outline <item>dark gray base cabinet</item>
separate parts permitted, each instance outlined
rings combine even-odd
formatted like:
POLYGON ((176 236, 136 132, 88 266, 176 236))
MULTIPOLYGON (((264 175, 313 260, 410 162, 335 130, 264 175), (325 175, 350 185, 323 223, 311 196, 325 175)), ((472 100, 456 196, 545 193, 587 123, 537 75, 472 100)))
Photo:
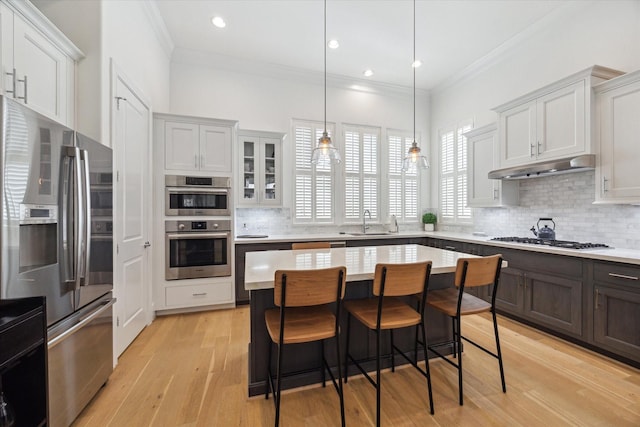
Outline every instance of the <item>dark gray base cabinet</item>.
MULTIPOLYGON (((502 270, 496 301, 497 308, 502 313, 577 343, 640 367, 640 266, 580 258, 451 241, 442 239, 426 238, 426 245, 480 255, 502 254, 510 266, 502 270)), ((488 300, 490 292, 478 296, 488 300)))
POLYGON ((595 263, 594 268, 593 326, 593 341, 598 346, 636 361, 640 361, 640 269, 625 265, 612 263, 595 263))

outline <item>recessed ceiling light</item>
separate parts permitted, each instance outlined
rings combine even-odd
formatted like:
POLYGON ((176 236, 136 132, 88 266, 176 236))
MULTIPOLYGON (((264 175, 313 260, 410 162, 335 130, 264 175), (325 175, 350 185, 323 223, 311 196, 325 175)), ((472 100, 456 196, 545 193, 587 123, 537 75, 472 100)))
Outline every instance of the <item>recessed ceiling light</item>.
POLYGON ((334 39, 333 39, 328 42, 328 47, 332 49, 337 49, 339 46, 339 44, 338 40, 334 39))
POLYGON ((222 17, 216 16, 211 19, 213 25, 219 28, 224 28, 226 27, 226 23, 222 17))
POLYGON ((374 74, 373 70, 369 69, 366 69, 363 73, 364 76, 366 77, 370 77, 374 74))
POLYGON ((419 60, 417 59, 412 63, 412 67, 417 68, 421 66, 422 64, 423 63, 419 60))

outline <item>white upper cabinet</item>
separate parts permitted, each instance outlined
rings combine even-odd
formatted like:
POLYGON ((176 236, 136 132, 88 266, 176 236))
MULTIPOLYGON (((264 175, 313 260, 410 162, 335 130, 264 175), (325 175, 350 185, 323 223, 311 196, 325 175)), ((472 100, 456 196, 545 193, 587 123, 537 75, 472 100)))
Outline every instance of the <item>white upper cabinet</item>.
POLYGON ((595 87, 597 109, 596 120, 596 140, 599 146, 600 155, 596 170, 596 203, 640 204, 640 174, 638 170, 638 158, 640 158, 640 71, 636 71, 601 84, 595 87))
POLYGON ((592 91, 591 87, 595 84, 623 73, 599 66, 595 66, 495 108, 499 116, 499 133, 500 137, 499 168, 503 168, 576 155, 593 153, 594 149, 591 144, 592 91))
POLYGON ((75 60, 82 58, 83 54, 29 2, 20 2, 10 1, 11 8, 0 2, 0 20, 2 43, 2 93, 6 96, 27 105, 34 110, 69 127, 74 127, 74 114, 75 60))
POLYGON ((282 154, 282 141, 285 134, 270 132, 240 130, 238 138, 239 148, 239 183, 238 204, 242 206, 282 206, 281 162, 282 154))
POLYGON ((219 173, 229 175, 232 171, 232 159, 233 141, 237 122, 231 121, 164 115, 156 115, 156 120, 161 120, 164 132, 160 135, 163 143, 165 156, 164 161, 165 170, 172 171, 181 171, 187 174, 196 171, 219 173))
POLYGON ((467 171, 468 193, 468 207, 495 207, 517 205, 519 200, 519 183, 515 181, 508 181, 489 179, 488 174, 491 170, 498 169, 499 148, 496 123, 464 133, 467 139, 468 167, 467 171))

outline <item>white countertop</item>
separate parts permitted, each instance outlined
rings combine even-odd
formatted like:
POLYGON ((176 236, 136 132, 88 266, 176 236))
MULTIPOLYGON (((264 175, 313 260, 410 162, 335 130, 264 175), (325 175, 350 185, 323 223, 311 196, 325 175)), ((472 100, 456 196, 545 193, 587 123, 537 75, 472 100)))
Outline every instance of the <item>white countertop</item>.
POLYGON ((475 256, 467 254, 418 245, 409 245, 396 245, 353 247, 324 249, 263 251, 246 253, 245 276, 245 290, 272 289, 276 270, 306 269, 318 269, 339 266, 347 266, 347 281, 373 280, 376 263, 408 263, 432 260, 432 274, 454 272, 458 258, 466 258, 475 256))
POLYGON ((640 265, 640 250, 612 248, 588 249, 572 249, 530 244, 495 241, 489 240, 495 236, 479 236, 467 233, 462 233, 439 231, 434 232, 424 232, 423 235, 429 237, 452 240, 463 242, 482 244, 492 246, 532 251, 553 254, 607 261, 617 262, 640 265))
POLYGON ((372 232, 362 235, 363 234, 354 235, 346 233, 342 234, 337 232, 333 232, 313 234, 299 234, 277 235, 271 235, 261 238, 249 238, 235 237, 234 242, 238 244, 269 243, 301 241, 335 241, 358 240, 385 239, 420 237, 429 237, 431 233, 420 231, 402 231, 397 233, 379 234, 372 232))
POLYGON ((398 233, 379 235, 374 234, 354 235, 334 233, 277 235, 271 235, 266 238, 235 238, 235 244, 268 243, 302 241, 331 241, 364 240, 421 237, 429 237, 443 239, 523 250, 591 259, 640 265, 640 250, 632 249, 607 248, 599 249, 571 249, 537 245, 494 241, 490 240, 493 236, 479 236, 467 233, 440 231, 429 232, 419 231, 402 231, 398 233))

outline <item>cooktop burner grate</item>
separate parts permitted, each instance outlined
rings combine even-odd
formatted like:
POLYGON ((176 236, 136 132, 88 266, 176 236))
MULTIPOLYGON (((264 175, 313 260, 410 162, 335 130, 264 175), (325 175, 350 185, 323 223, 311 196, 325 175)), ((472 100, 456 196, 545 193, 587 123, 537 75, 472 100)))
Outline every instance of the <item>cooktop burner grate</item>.
POLYGON ((605 248, 609 248, 608 245, 599 243, 581 242, 557 240, 545 239, 522 237, 497 237, 490 240, 508 242, 543 245, 563 248, 578 249, 605 248))

